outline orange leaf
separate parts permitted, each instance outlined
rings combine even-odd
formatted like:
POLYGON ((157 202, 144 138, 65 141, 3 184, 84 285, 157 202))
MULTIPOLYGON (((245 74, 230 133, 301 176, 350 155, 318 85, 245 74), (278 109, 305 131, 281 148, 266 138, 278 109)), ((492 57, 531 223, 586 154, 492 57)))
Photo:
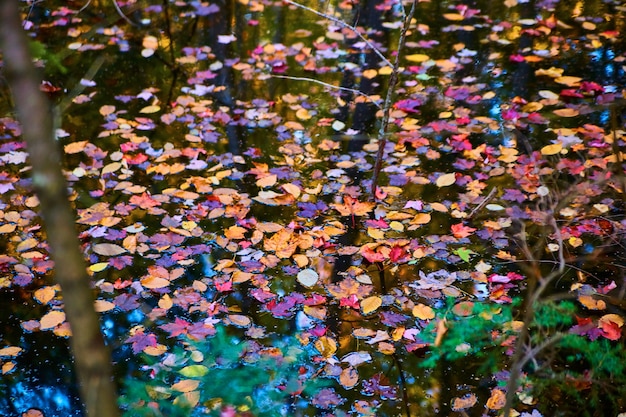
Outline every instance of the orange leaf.
POLYGON ((141 279, 141 285, 146 288, 152 289, 163 288, 169 286, 170 282, 168 279, 167 279, 151 275, 141 279))
POLYGON ((375 203, 371 202, 360 202, 356 199, 348 195, 344 195, 344 204, 331 204, 332 207, 339 211, 342 216, 363 216, 369 213, 375 207, 375 203))
POLYGON ((56 293, 56 289, 55 286, 47 286, 36 290, 34 294, 34 298, 42 304, 46 304, 51 300, 53 299, 56 293))
POLYGON ((498 410, 504 407, 506 401, 506 397, 504 392, 500 389, 492 389, 491 397, 487 400, 486 405, 489 409, 498 410))
POLYGON ((358 383, 359 377, 358 372, 352 366, 347 368, 343 369, 339 377, 339 381, 343 387, 349 389, 353 387, 358 383))
POLYGON ((435 311, 430 307, 424 304, 419 303, 415 305, 412 310, 412 314, 416 317, 422 320, 429 320, 435 318, 435 311))

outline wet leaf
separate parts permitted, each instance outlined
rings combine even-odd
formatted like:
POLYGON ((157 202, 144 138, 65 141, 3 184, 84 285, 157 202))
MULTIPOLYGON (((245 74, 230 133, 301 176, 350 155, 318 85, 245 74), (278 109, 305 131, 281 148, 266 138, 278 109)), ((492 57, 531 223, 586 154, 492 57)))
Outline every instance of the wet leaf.
POLYGON ((40 320, 40 326, 41 330, 51 329, 64 322, 66 318, 64 311, 56 311, 56 310, 48 313, 43 316, 40 320))
POLYGON ((360 302, 362 312, 366 315, 370 314, 377 310, 382 304, 382 298, 378 296, 372 296, 364 299, 360 302))

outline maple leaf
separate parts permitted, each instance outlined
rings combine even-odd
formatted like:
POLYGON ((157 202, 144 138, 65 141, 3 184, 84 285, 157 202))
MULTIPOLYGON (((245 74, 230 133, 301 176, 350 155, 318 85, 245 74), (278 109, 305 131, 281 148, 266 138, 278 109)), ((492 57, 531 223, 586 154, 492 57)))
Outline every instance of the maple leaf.
POLYGON ((330 205, 337 210, 342 216, 349 216, 353 217, 358 216, 363 216, 371 212, 374 207, 375 207, 376 203, 372 202, 360 202, 359 200, 348 195, 344 195, 343 199, 345 203, 341 204, 334 203, 330 205))
POLYGON ((135 354, 142 352, 145 348, 150 347, 157 347, 157 340, 155 335, 151 333, 147 333, 142 329, 138 329, 133 335, 126 339, 126 343, 132 343, 132 349, 135 354))
POLYGON ((160 328, 169 333, 170 333, 170 337, 174 337, 178 336, 182 334, 186 334, 189 326, 190 325, 188 321, 176 317, 174 322, 166 324, 159 326, 160 328))

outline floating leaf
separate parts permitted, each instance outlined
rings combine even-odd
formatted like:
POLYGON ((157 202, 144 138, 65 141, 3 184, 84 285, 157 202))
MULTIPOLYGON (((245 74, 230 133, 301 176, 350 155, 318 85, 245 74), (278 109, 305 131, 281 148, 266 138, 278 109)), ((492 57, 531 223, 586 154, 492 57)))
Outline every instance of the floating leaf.
POLYGON ((121 254, 127 252, 127 250, 119 245, 108 243, 101 243, 93 246, 93 251, 98 254, 104 256, 116 256, 121 254))
POLYGON ((431 58, 427 55, 423 54, 410 54, 405 57, 405 59, 411 62, 414 62, 419 63, 424 62, 430 59, 431 58))
POLYGON ((444 187, 449 186, 455 183, 456 181, 456 174, 454 173, 448 173, 442 175, 438 177, 436 181, 436 185, 439 187, 444 187))
POLYGON ((34 293, 34 298, 42 304, 46 304, 53 299, 56 294, 56 288, 53 286, 47 286, 37 289, 34 293))
POLYGON ((310 287, 314 286, 317 282, 319 278, 319 274, 313 269, 308 268, 300 271, 297 275, 297 279, 299 283, 306 287, 310 287))
POLYGON ((5 356, 17 356, 23 349, 20 347, 14 346, 11 346, 0 349, 0 357, 5 356))
POLYGON ((316 341, 314 345, 316 349, 320 352, 323 357, 328 358, 333 356, 337 349, 337 345, 336 341, 332 338, 327 336, 322 336, 316 341))
POLYGON ((206 376, 205 375, 209 372, 209 370, 206 366, 202 365, 190 365, 181 369, 179 372, 181 375, 189 378, 206 376))
POLYGON ((100 272, 106 269, 109 265, 109 263, 107 262, 102 262, 94 264, 93 264, 89 266, 89 270, 93 272, 100 272))
POLYGON ((100 313, 103 312, 109 311, 115 308, 116 307, 115 303, 105 300, 97 299, 99 300, 95 300, 94 305, 94 307, 95 311, 100 313))
POLYGON ((55 310, 50 312, 43 316, 40 320, 40 329, 44 330, 53 328, 65 321, 66 317, 65 313, 62 311, 55 310))
POLYGON ((160 277, 149 275, 149 276, 142 278, 140 282, 143 287, 151 289, 155 289, 162 288, 166 287, 170 285, 170 280, 160 277))
POLYGON ((141 109, 139 112, 143 114, 150 114, 155 113, 161 110, 160 106, 156 105, 150 105, 141 109))
POLYGON ((357 370, 352 367, 344 368, 339 376, 339 382, 344 388, 349 389, 353 387, 357 384, 359 380, 359 376, 357 370))
POLYGON ((422 320, 429 320, 435 318, 435 312, 431 307, 421 303, 419 303, 414 306, 412 310, 412 315, 422 320))
POLYGON ((184 379, 172 385, 171 388, 172 390, 182 392, 187 392, 192 391, 198 388, 200 382, 199 380, 185 379, 184 379))
POLYGON ((548 156, 553 155, 560 153, 563 148, 562 144, 560 143, 556 143, 550 145, 544 146, 541 150, 541 154, 544 155, 548 156))
POLYGON ((574 117, 579 115, 580 114, 578 110, 570 108, 564 108, 560 109, 557 109, 552 112, 555 114, 561 117, 574 117))
POLYGON ((495 410, 499 410, 503 408, 506 402, 506 397, 505 392, 498 388, 492 390, 490 398, 487 400, 486 404, 487 408, 495 410))
POLYGON ((363 314, 367 315, 377 310, 382 304, 382 298, 378 296, 370 296, 370 297, 363 299, 360 303, 363 314))
POLYGON ((453 399, 452 410, 457 412, 471 407, 477 403, 477 396, 473 394, 469 394, 463 397, 457 397, 453 399))

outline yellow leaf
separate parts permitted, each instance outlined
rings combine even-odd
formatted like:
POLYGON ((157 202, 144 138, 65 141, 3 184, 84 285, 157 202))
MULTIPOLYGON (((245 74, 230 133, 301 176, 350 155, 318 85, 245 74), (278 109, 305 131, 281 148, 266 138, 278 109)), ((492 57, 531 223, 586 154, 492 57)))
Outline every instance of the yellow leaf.
POLYGON ((579 86, 581 81, 582 81, 582 78, 578 77, 570 76, 560 76, 554 79, 554 81, 560 84, 567 85, 565 86, 571 87, 575 87, 579 86))
POLYGON ((423 54, 410 54, 412 55, 408 55, 405 57, 407 61, 419 63, 424 62, 430 59, 431 58, 427 55, 423 54))
POLYGON ((73 154, 78 153, 84 150, 86 145, 87 145, 88 141, 78 141, 80 142, 76 142, 70 143, 64 146, 64 152, 68 154, 73 154))
POLYGON ((18 252, 23 252, 30 249, 34 248, 38 244, 38 240, 37 240, 33 238, 29 238, 24 240, 17 245, 16 250, 18 252))
POLYGON ((374 69, 368 69, 362 72, 363 77, 367 79, 371 79, 375 78, 378 74, 378 71, 374 69))
POLYGON ((89 266, 89 270, 93 272, 100 272, 107 268, 109 264, 107 263, 109 262, 102 262, 94 264, 93 264, 89 266))
POLYGON ((308 110, 304 108, 301 108, 296 111, 296 117, 300 120, 308 120, 312 118, 312 116, 308 110))
POLYGON ((334 339, 327 336, 322 336, 315 342, 314 346, 320 353, 324 358, 329 358, 333 356, 337 349, 337 345, 334 339))
POLYGON ((102 168, 101 175, 108 174, 106 173, 111 173, 116 171, 122 167, 122 164, 119 162, 114 162, 109 164, 108 164, 102 168))
POLYGON ((40 327, 42 330, 54 328, 56 326, 64 322, 66 317, 63 311, 54 310, 48 313, 41 318, 40 323, 40 327))
POLYGON ((404 225, 401 223, 397 221, 393 221, 389 223, 389 225, 391 229, 399 232, 403 232, 404 230, 404 225))
POLYGON ((385 238, 384 231, 380 229, 371 227, 368 227, 367 232, 368 235, 374 239, 383 239, 385 238))
POLYGON ((464 16, 458 13, 444 13, 443 16, 446 20, 457 21, 459 21, 464 20, 464 16))
POLYGON ((393 68, 388 66, 386 66, 379 69, 378 72, 381 75, 389 75, 393 73, 393 68))
POLYGON ((382 298, 378 296, 372 296, 362 300, 360 304, 361 306, 362 312, 366 315, 371 313, 378 309, 382 304, 382 298))
POLYGON ((160 111, 160 106, 156 105, 150 105, 141 109, 139 112, 143 114, 151 114, 160 111))
POLYGON ((420 303, 415 305, 412 310, 412 314, 416 317, 422 320, 429 320, 435 318, 435 311, 429 306, 420 303))
POLYGON ((541 154, 544 155, 548 156, 553 155, 560 153, 563 148, 561 143, 557 143, 545 146, 541 149, 541 154))
POLYGON ((456 174, 454 173, 448 173, 442 175, 438 177, 436 181, 436 185, 439 187, 444 187, 449 186, 455 183, 456 179, 456 174))

